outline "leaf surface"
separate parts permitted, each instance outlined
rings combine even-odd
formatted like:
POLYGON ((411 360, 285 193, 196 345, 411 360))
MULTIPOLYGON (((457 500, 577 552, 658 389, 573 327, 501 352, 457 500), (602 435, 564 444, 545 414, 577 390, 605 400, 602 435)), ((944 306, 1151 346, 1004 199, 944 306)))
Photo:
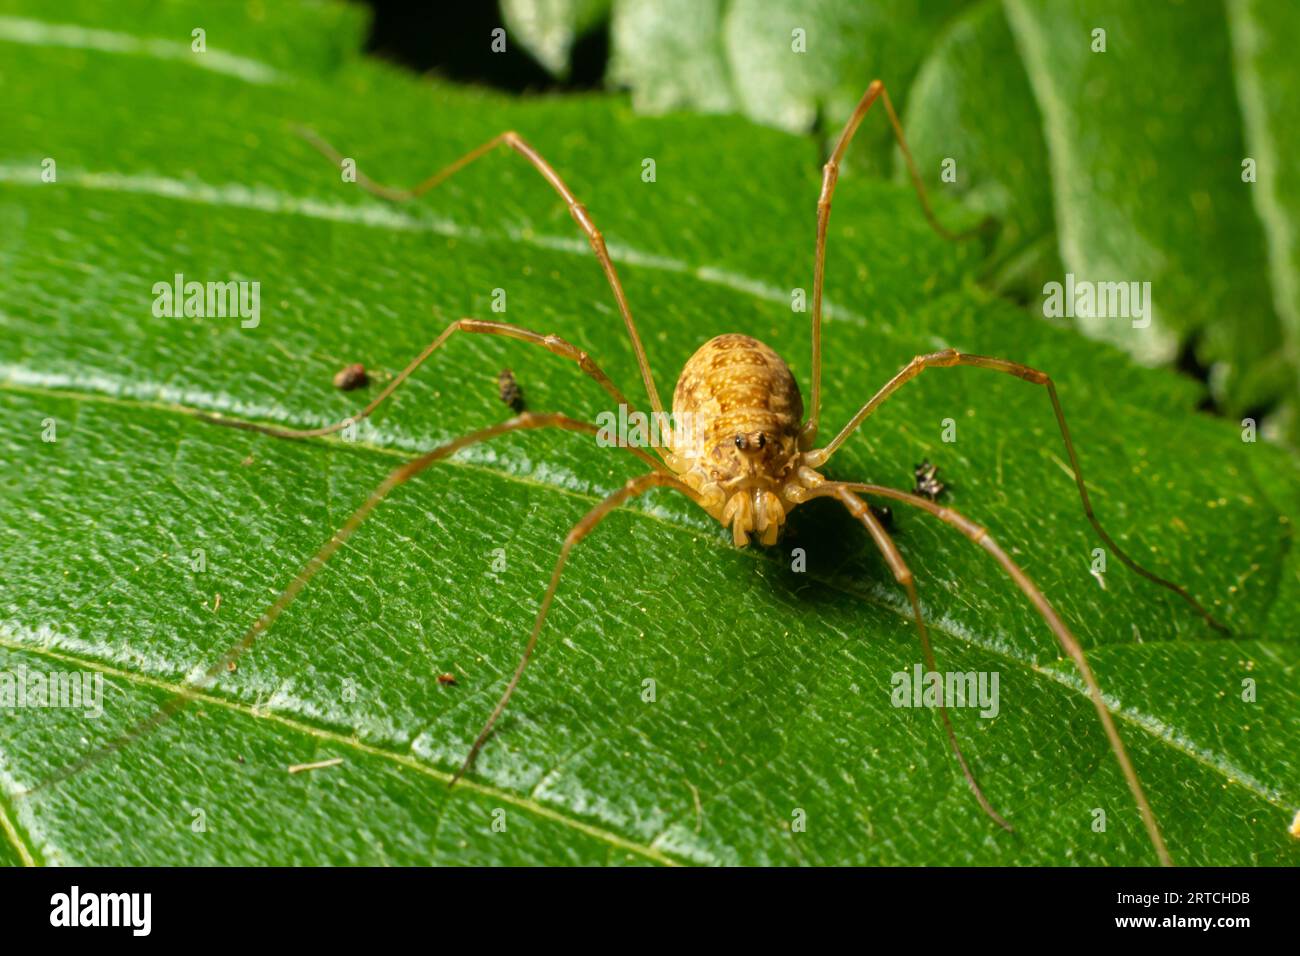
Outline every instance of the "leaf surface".
MULTIPOLYGON (((412 183, 506 127, 522 131, 564 175, 609 239, 665 394, 688 355, 714 333, 741 331, 773 344, 807 382, 807 315, 790 311, 791 290, 809 283, 819 154, 807 141, 729 117, 636 117, 621 100, 600 96, 523 101, 414 81, 379 65, 351 60, 327 77, 260 83, 153 52, 0 40, 7 110, 0 122, 0 462, 0 672, 102 674, 104 713, 25 707, 1 712, 0 819, 6 863, 1150 863, 1154 857, 1089 702, 1040 619, 980 549, 921 515, 896 509, 898 544, 916 573, 942 668, 1000 674, 999 716, 954 715, 968 758, 1017 833, 1005 835, 980 813, 948 751, 935 712, 891 706, 891 679, 921 660, 904 599, 862 530, 828 502, 801 508, 780 548, 738 551, 704 514, 668 492, 618 510, 573 553, 536 660, 469 780, 445 786, 514 667, 563 535, 591 506, 645 466, 574 434, 527 433, 473 448, 394 493, 233 671, 163 729, 60 785, 25 798, 19 793, 150 713, 196 669, 219 658, 383 476, 415 452, 509 415, 496 396, 497 371, 512 367, 531 408, 594 417, 608 399, 575 368, 542 351, 494 338, 456 337, 352 441, 287 442, 197 422, 193 410, 310 427, 343 418, 360 402, 330 385, 340 366, 362 360, 381 383, 457 316, 498 317, 579 343, 639 402, 635 363, 600 273, 564 208, 518 157, 494 154, 412 206, 391 207, 361 193, 287 128, 307 122, 378 179, 412 183), (155 316, 153 286, 175 276, 260 282, 261 321, 155 316), (338 757, 343 765, 291 775, 288 766, 338 757), (42 158, 57 158, 58 182, 40 182, 42 158), (491 312, 494 289, 506 290, 506 315, 491 312), (806 550, 807 571, 791 571, 793 547, 806 550), (641 180, 644 157, 656 158, 656 182, 641 180)), ((906 486, 922 456, 941 464, 951 505, 986 525, 1045 591, 1086 644, 1178 863, 1295 863, 1296 604, 1297 462, 1285 452, 1194 412, 1195 389, 990 296, 974 282, 982 253, 932 235, 907 188, 847 175, 836 199, 827 291, 826 422, 839 424, 913 354, 947 345, 1026 361, 1056 376, 1102 519, 1125 546, 1184 583, 1234 627, 1236 639, 1218 639, 1180 603, 1118 567, 1093 576, 1094 550, 1042 390, 974 369, 929 372, 899 394, 831 462, 830 475, 906 486)))

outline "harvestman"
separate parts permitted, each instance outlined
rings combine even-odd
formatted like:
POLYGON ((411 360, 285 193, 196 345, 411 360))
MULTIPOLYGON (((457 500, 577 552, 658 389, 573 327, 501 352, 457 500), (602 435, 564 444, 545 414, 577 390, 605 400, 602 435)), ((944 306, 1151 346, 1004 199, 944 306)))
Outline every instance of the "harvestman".
MULTIPOLYGON (((864 116, 878 99, 883 105, 928 223, 944 238, 959 240, 937 221, 884 84, 875 79, 856 106, 825 166, 818 204, 812 304, 811 413, 805 423, 800 389, 785 362, 769 347, 742 334, 721 335, 705 343, 687 362, 675 388, 672 420, 699 423, 690 433, 674 432, 669 449, 656 448, 658 459, 637 447, 626 448, 652 468, 594 506, 566 535, 518 666, 451 783, 467 772, 512 696, 533 653, 571 549, 618 506, 652 488, 667 487, 682 492, 732 532, 735 546, 744 547, 755 533, 763 546, 774 544, 790 510, 813 497, 835 498, 865 527, 908 597, 928 669, 937 670, 912 574, 890 536, 860 495, 892 499, 930 513, 988 551, 1036 608, 1078 668, 1161 863, 1171 863, 1160 829, 1080 644, 1038 588, 983 528, 950 508, 914 494, 874 484, 827 480, 817 471, 880 405, 925 369, 967 365, 1008 374, 1045 388, 1058 424, 1086 516, 1101 539, 1131 570, 1179 595, 1217 630, 1226 630, 1186 590, 1140 566, 1115 543, 1095 517, 1054 384, 1047 374, 1016 362, 946 349, 914 357, 868 400, 828 444, 816 448, 821 398, 822 295, 827 231, 840 164, 864 116)), ((72 775, 166 721, 199 690, 235 664, 391 490, 465 447, 512 431, 547 428, 597 434, 597 426, 557 413, 525 413, 470 433, 411 460, 392 471, 314 556, 228 653, 154 714, 35 789, 39 790, 72 775)), ((392 189, 356 172, 356 182, 372 194, 397 202, 416 199, 499 146, 507 146, 527 160, 561 197, 589 241, 618 304, 656 420, 665 418, 646 353, 605 241, 588 213, 551 165, 517 133, 509 130, 489 140, 411 189, 392 189)), ((456 332, 503 336, 542 347, 576 364, 620 405, 632 405, 588 354, 565 340, 502 322, 463 318, 451 323, 356 416, 323 428, 293 429, 198 415, 205 421, 291 439, 326 436, 370 414, 456 332)), ((982 811, 1007 831, 1012 829, 986 798, 963 755, 945 707, 939 708, 945 734, 982 811)), ((335 164, 344 157, 310 130, 299 132, 335 164)))

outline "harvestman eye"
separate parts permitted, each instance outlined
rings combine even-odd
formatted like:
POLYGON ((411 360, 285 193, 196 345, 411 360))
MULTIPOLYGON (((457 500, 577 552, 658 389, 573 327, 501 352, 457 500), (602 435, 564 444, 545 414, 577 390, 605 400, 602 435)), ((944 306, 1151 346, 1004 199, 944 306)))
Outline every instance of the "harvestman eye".
MULTIPOLYGON (((674 395, 673 418, 703 424, 674 437, 671 450, 656 448, 657 458, 638 448, 621 447, 651 468, 602 500, 574 525, 563 542, 520 661, 452 782, 469 770, 515 690, 533 654, 571 550, 616 507, 654 487, 673 488, 690 498, 731 531, 735 545, 774 544, 790 510, 815 497, 833 497, 867 530, 908 597, 926 666, 937 671, 912 573, 864 497, 891 499, 921 510, 951 526, 989 553, 1038 611, 1078 669, 1161 864, 1171 863, 1159 826, 1080 644, 1037 586, 980 525, 926 497, 874 484, 825 480, 817 471, 878 407, 910 380, 928 369, 967 366, 1006 374, 1046 389, 1086 517, 1101 540, 1130 570, 1177 595, 1216 630, 1227 631, 1187 590, 1135 563, 1104 530, 1094 514, 1055 386, 1046 373, 1006 359, 965 354, 950 348, 912 358, 823 447, 816 447, 820 412, 822 295, 828 222, 840 164, 867 111, 879 99, 906 163, 925 219, 943 237, 957 241, 979 230, 954 236, 936 220, 885 86, 877 79, 868 86, 824 166, 814 250, 810 414, 804 423, 801 391, 785 362, 770 347, 745 335, 721 335, 703 344, 684 366, 674 395), (768 435, 789 440, 790 455, 782 460, 743 460, 714 454, 727 440, 745 450, 745 434, 755 434, 758 448, 765 447, 768 435)), ((309 581, 390 492, 435 463, 468 446, 514 431, 553 428, 596 435, 597 426, 559 413, 524 412, 504 422, 481 428, 406 462, 389 474, 305 565, 229 651, 157 712, 33 789, 38 791, 69 777, 159 726, 232 665, 277 619, 309 581)), ((414 200, 501 145, 521 155, 561 197, 590 244, 606 278, 628 334, 652 412, 661 417, 664 411, 647 356, 614 265, 593 220, 549 163, 517 133, 507 130, 409 189, 388 188, 357 172, 356 182, 373 194, 394 201, 414 200)), ((359 413, 331 426, 297 430, 199 414, 203 421, 295 440, 329 435, 369 415, 455 333, 499 335, 545 349, 576 364, 618 404, 632 405, 588 354, 563 339, 501 322, 462 318, 451 323, 359 413)), ((939 711, 949 744, 978 804, 991 819, 1008 831, 1012 827, 990 804, 961 751, 949 715, 941 703, 939 711)), ((337 166, 344 157, 309 129, 300 133, 337 166)))

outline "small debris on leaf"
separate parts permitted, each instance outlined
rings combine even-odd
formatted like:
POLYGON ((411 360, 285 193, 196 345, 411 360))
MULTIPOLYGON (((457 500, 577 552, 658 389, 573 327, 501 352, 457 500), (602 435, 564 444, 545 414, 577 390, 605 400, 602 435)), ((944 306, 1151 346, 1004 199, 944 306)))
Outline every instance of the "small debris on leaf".
POLYGON ((915 482, 914 493, 934 501, 944 493, 946 486, 937 479, 938 467, 926 460, 914 468, 915 482))
POLYGON ((288 767, 288 773, 293 774, 338 766, 344 762, 342 758, 334 758, 327 760, 311 763, 292 765, 288 767))
POLYGON ((335 374, 333 381, 334 386, 341 390, 348 391, 363 387, 368 384, 369 379, 364 365, 356 363, 345 367, 335 374))
POLYGON ((511 369, 507 368, 498 373, 499 399, 517 413, 521 412, 524 407, 524 401, 522 389, 517 382, 511 369))

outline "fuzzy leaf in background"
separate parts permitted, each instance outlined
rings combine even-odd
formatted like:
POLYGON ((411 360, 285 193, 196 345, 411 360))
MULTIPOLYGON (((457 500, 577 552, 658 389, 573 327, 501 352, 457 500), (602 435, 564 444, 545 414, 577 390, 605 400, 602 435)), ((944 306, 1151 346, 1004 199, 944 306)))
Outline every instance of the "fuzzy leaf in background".
POLYGON ((501 11, 506 27, 537 59, 539 63, 555 76, 562 78, 568 75, 571 54, 576 43, 582 36, 608 19, 612 0, 501 0, 501 11))
MULTIPOLYGON (((1181 341, 1196 341, 1203 361, 1220 365, 1216 389, 1232 411, 1239 412, 1295 392, 1295 369, 1283 361, 1293 348, 1284 339, 1270 291, 1265 236, 1251 199, 1255 184, 1243 181, 1244 143, 1234 86, 1227 23, 1222 3, 1200 0, 1183 4, 1104 2, 1041 3, 1007 0, 1008 16, 1045 121, 1062 257, 1066 269, 1092 281, 1151 282, 1154 319, 1146 330, 1106 317, 1080 320, 1085 332, 1118 343, 1141 359, 1171 361, 1181 341), (1105 51, 1093 52, 1094 30, 1105 30, 1105 51)), ((1278 176, 1281 170, 1265 169, 1264 177, 1278 176)))

